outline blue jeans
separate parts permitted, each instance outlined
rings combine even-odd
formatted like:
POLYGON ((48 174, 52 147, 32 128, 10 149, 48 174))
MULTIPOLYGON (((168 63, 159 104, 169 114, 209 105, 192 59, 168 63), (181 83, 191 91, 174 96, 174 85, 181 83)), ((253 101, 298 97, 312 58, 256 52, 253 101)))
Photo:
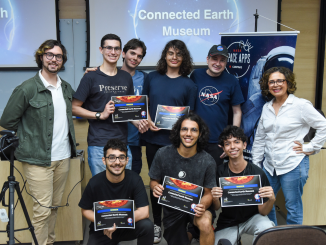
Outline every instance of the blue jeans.
MULTIPOLYGON (((275 170, 272 177, 264 167, 263 169, 271 185, 276 196, 281 187, 285 198, 285 204, 287 211, 287 224, 302 224, 303 218, 303 206, 301 197, 303 193, 303 188, 306 182, 308 177, 309 167, 309 157, 305 156, 297 167, 291 171, 285 174, 277 176, 275 170)), ((275 206, 273 208, 268 215, 271 221, 272 221, 277 225, 275 206)))
MULTIPOLYGON (((104 155, 104 154, 103 150, 104 146, 88 146, 88 162, 92 175, 93 176, 101 172, 106 170, 106 166, 103 163, 102 158, 104 155)), ((128 154, 129 160, 126 166, 126 169, 130 169, 131 171, 132 159, 132 155, 129 146, 127 146, 128 150, 128 154)))

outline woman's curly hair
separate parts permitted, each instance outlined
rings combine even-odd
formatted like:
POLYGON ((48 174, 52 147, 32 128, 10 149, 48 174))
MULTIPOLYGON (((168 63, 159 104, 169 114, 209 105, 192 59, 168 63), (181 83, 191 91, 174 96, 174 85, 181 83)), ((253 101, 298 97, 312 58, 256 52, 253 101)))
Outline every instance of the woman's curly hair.
POLYGON ((262 95, 269 100, 273 99, 274 97, 269 91, 269 86, 268 84, 270 75, 273 73, 278 72, 282 73, 284 75, 288 86, 287 91, 288 94, 293 94, 296 90, 297 89, 295 80, 295 76, 293 72, 289 69, 285 67, 272 67, 265 72, 259 82, 261 90, 262 95))
POLYGON ((169 137, 173 145, 177 148, 179 147, 181 142, 180 135, 181 126, 183 121, 188 119, 197 123, 199 128, 199 135, 197 143, 197 152, 199 152, 203 150, 206 146, 208 142, 209 136, 209 129, 205 122, 204 122, 202 118, 193 112, 190 112, 189 114, 181 116, 175 124, 174 124, 169 137))
POLYGON ((162 75, 166 74, 167 70, 167 63, 165 59, 167 53, 170 48, 177 49, 179 50, 182 55, 183 60, 182 61, 179 72, 180 75, 185 77, 189 75, 193 69, 193 61, 189 51, 187 47, 183 41, 175 39, 168 42, 162 52, 161 57, 157 64, 156 70, 162 75))

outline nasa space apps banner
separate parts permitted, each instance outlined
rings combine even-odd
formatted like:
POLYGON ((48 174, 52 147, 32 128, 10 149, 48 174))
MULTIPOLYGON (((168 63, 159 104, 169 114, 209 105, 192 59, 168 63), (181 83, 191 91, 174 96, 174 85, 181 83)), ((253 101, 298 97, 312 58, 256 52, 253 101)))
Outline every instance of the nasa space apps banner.
POLYGON ((184 181, 167 176, 164 176, 163 187, 164 188, 162 196, 159 196, 158 203, 190 214, 195 215, 194 209, 196 205, 200 203, 203 191, 203 187, 184 181))
POLYGON ((280 32, 260 33, 221 33, 221 43, 227 47, 229 52, 229 56, 226 70, 231 74, 235 75, 238 79, 245 101, 241 106, 242 112, 242 118, 241 127, 243 128, 248 139, 247 151, 244 158, 251 159, 251 150, 262 109, 266 101, 262 96, 259 83, 263 73, 272 67, 281 66, 286 67, 293 71, 293 69, 297 36, 298 32, 280 32))
POLYGON ((263 199, 259 196, 258 192, 261 185, 260 175, 251 175, 249 176, 223 177, 220 177, 219 180, 220 187, 222 188, 223 192, 221 199, 221 203, 222 207, 239 206, 255 205, 259 205, 263 204, 263 199))
POLYGON ((111 228, 116 224, 116 228, 130 228, 135 229, 134 214, 134 200, 108 200, 106 201, 94 202, 94 227, 95 231, 111 228))
POLYGON ((130 95, 132 96, 112 96, 111 99, 114 102, 115 106, 115 110, 113 114, 112 115, 112 121, 114 122, 118 122, 135 121, 144 119, 147 120, 148 110, 147 100, 147 96, 146 95, 140 96, 130 95))
POLYGON ((173 126, 179 118, 180 117, 184 115, 189 113, 190 107, 188 106, 181 107, 179 106, 174 106, 158 105, 157 108, 155 120, 155 126, 161 129, 166 129, 171 130, 173 126))

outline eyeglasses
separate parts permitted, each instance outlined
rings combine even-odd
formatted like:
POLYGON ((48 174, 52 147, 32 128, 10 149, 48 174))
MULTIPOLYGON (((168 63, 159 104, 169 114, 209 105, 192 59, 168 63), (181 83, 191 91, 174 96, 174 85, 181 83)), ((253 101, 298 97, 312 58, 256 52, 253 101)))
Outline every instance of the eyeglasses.
POLYGON ((62 54, 58 54, 56 55, 50 52, 46 52, 48 53, 43 53, 45 54, 47 59, 52 60, 55 56, 56 58, 57 61, 62 61, 63 59, 63 55, 62 54))
POLYGON ((270 80, 268 83, 269 86, 279 85, 283 85, 286 80, 284 79, 279 79, 275 81, 274 80, 270 80))
MULTIPOLYGON (((196 128, 190 128, 190 131, 193 133, 197 133, 199 130, 196 128)), ((182 127, 181 130, 181 132, 188 132, 189 128, 185 127, 182 127)))
POLYGON ((103 47, 101 48, 106 49, 111 52, 114 50, 116 52, 122 51, 121 50, 121 48, 119 47, 105 46, 107 47, 103 47))
POLYGON ((115 162, 118 158, 120 162, 123 163, 126 161, 127 157, 125 155, 121 155, 117 157, 118 156, 112 155, 107 156, 109 157, 104 157, 110 160, 108 161, 111 162, 115 162))

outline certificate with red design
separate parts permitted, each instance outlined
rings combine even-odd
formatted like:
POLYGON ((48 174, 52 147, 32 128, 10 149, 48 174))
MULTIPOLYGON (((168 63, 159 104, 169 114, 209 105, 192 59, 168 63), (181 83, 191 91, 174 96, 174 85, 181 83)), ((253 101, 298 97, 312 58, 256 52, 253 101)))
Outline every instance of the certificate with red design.
POLYGON ((174 106, 158 105, 157 108, 155 120, 155 126, 161 129, 166 129, 171 130, 173 126, 179 118, 180 117, 184 115, 189 113, 190 107, 188 106, 184 106, 182 107, 178 106, 174 106))
POLYGON ((117 228, 130 228, 135 229, 134 214, 134 200, 118 200, 109 200, 97 202, 94 202, 94 227, 95 231, 102 230, 109 228, 112 228, 115 224, 117 228))
POLYGON ((164 188, 162 196, 159 197, 158 203, 190 214, 195 215, 194 209, 196 205, 200 203, 203 191, 203 187, 181 180, 167 176, 165 176, 162 184, 164 188))
POLYGON ((132 95, 130 96, 112 96, 111 99, 114 102, 115 106, 115 111, 112 115, 112 121, 114 122, 118 122, 135 121, 144 119, 147 120, 148 110, 147 100, 147 96, 146 95, 142 96, 138 96, 132 95))
POLYGON ((221 177, 219 178, 219 182, 221 189, 222 187, 223 193, 221 199, 221 206, 224 207, 236 206, 259 205, 263 205, 263 199, 259 196, 258 192, 261 185, 260 175, 249 175, 247 176, 243 176, 221 177))

